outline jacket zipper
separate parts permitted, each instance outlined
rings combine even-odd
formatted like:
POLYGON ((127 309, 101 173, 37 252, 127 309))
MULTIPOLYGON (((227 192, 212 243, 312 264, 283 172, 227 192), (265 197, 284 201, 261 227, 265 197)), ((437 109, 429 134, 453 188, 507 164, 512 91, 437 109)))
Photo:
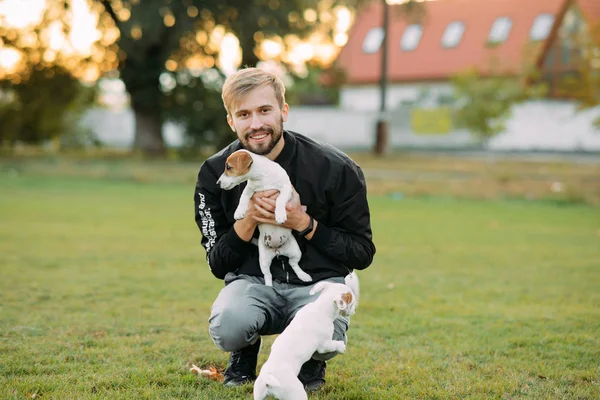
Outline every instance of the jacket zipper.
POLYGON ((281 261, 282 267, 286 275, 286 283, 289 283, 289 273, 286 268, 285 265, 284 261, 277 256, 280 261, 281 261))

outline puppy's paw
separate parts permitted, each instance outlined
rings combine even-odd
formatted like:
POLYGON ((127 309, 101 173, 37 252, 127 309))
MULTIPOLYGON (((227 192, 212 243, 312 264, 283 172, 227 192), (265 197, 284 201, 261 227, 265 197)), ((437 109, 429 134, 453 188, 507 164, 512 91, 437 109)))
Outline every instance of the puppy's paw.
POLYGON ((246 214, 246 210, 245 209, 237 208, 234 214, 234 219, 236 220, 240 220, 244 218, 246 214))
POLYGON ((275 212, 275 219, 278 224, 282 224, 286 222, 287 218, 287 214, 285 209, 281 210, 277 209, 275 212))
POLYGON ((312 277, 307 273, 303 271, 298 271, 297 274, 298 278, 304 282, 310 282, 312 281, 312 277))

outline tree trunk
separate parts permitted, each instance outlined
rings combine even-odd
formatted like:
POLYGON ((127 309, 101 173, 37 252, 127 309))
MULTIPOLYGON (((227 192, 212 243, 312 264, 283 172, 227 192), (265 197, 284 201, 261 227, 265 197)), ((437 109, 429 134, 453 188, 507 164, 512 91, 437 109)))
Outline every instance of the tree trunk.
POLYGON ((141 151, 145 154, 155 156, 163 155, 166 150, 162 133, 162 121, 159 114, 144 112, 141 110, 136 110, 134 107, 133 111, 135 116, 135 134, 133 148, 141 151))
POLYGON ((242 35, 242 37, 238 39, 240 42, 240 46, 242 51, 242 55, 241 68, 250 67, 256 67, 256 64, 260 61, 254 52, 254 50, 256 43, 252 35, 242 35))
POLYGON ((135 118, 135 133, 133 149, 151 156, 159 156, 165 154, 166 149, 162 133, 163 117, 161 106, 162 93, 160 89, 159 78, 163 68, 163 63, 159 50, 154 46, 147 49, 144 61, 129 59, 121 66, 121 77, 131 98, 131 105, 135 118))

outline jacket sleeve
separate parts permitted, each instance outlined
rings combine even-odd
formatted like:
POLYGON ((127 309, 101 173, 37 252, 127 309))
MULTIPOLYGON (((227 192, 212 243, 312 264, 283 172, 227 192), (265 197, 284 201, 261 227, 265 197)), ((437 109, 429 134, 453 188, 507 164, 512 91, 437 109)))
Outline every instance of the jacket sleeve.
POLYGON ((195 212, 195 220, 202 236, 201 243, 206 252, 207 262, 212 273, 219 279, 223 279, 228 272, 235 272, 241 265, 253 245, 242 240, 233 229, 233 223, 229 222, 221 203, 221 188, 217 185, 218 175, 210 165, 205 162, 200 169, 194 194, 195 212))
POLYGON ((356 165, 345 165, 336 180, 336 184, 329 190, 328 196, 331 202, 329 226, 319 221, 316 229, 311 240, 311 244, 331 258, 343 264, 350 269, 362 270, 368 267, 372 262, 376 249, 372 239, 372 232, 370 222, 370 213, 367 198, 366 182, 362 170, 356 165))

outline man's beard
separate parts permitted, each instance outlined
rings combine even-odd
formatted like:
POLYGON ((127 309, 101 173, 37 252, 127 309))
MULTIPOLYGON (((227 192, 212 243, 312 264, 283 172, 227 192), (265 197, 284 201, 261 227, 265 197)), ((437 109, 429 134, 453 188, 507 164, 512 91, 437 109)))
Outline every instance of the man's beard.
POLYGON ((242 146, 247 150, 259 155, 266 155, 270 153, 279 142, 281 140, 283 131, 283 119, 281 119, 278 127, 275 129, 271 127, 267 126, 262 127, 259 129, 246 132, 244 136, 244 140, 240 139, 242 146), (259 132, 263 132, 268 133, 270 139, 262 143, 250 144, 250 136, 259 132))

